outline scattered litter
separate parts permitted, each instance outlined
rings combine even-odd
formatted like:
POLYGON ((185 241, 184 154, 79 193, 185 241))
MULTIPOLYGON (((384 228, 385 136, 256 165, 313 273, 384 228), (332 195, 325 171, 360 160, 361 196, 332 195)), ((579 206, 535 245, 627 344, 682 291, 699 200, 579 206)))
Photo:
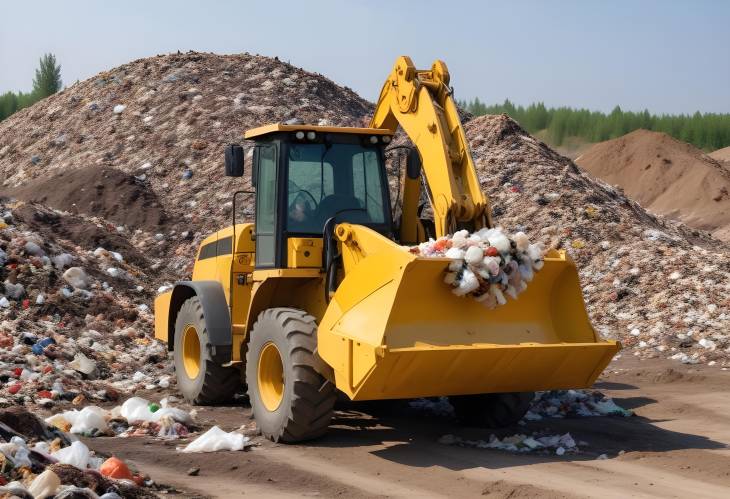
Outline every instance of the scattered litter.
POLYGON ((46 419, 46 423, 64 431, 91 437, 102 436, 119 436, 123 437, 138 436, 151 436, 169 439, 175 439, 187 436, 194 425, 193 416, 179 408, 169 406, 169 402, 165 401, 164 407, 139 397, 131 397, 121 405, 108 410, 95 406, 87 406, 80 410, 72 410, 58 413, 46 419))
MULTIPOLYGON (((615 416, 628 417, 634 413, 617 405, 611 398, 596 390, 556 390, 537 392, 524 418, 528 421, 537 421, 547 418, 615 416)), ((438 417, 454 417, 454 410, 447 397, 417 399, 409 402, 409 406, 414 409, 430 413, 438 417)))
POLYGON ((452 434, 444 435, 438 439, 438 443, 446 445, 453 445, 485 449, 498 449, 503 451, 524 453, 531 452, 544 453, 554 453, 560 456, 566 453, 576 453, 580 451, 579 447, 569 432, 559 435, 542 434, 537 432, 529 436, 524 434, 515 434, 501 439, 491 434, 488 440, 466 440, 452 434))
POLYGON ((213 452, 224 450, 233 451, 239 451, 244 449, 250 439, 242 434, 234 432, 227 433, 217 426, 214 426, 185 447, 180 449, 180 452, 188 453, 213 452))

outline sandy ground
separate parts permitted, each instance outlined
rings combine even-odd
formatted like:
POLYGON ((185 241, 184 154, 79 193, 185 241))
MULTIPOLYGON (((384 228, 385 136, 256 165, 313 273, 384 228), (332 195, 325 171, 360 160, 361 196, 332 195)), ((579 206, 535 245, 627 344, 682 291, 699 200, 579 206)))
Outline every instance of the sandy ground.
MULTIPOLYGON (((596 387, 613 397, 619 405, 635 410, 634 418, 606 417, 540 421, 498 432, 499 436, 545 428, 555 433, 570 432, 577 441, 582 440, 590 444, 579 454, 559 456, 532 455, 441 445, 436 440, 448 432, 469 439, 488 439, 490 430, 460 427, 447 418, 405 410, 385 411, 370 407, 346 407, 338 412, 328 437, 306 445, 277 445, 257 437, 258 446, 246 452, 187 455, 174 451, 179 442, 164 442, 143 438, 100 438, 86 441, 99 452, 116 454, 152 476, 158 484, 165 484, 164 495, 183 497, 290 497, 294 496, 347 497, 468 497, 514 498, 529 497, 730 497, 730 372, 702 366, 686 366, 664 360, 639 360, 626 355, 613 362, 596 387), (196 477, 186 474, 192 467, 200 470, 196 477), (597 459, 604 452, 609 459, 597 459)), ((217 424, 230 431, 250 421, 250 407, 201 408, 198 419, 206 425, 217 424)))

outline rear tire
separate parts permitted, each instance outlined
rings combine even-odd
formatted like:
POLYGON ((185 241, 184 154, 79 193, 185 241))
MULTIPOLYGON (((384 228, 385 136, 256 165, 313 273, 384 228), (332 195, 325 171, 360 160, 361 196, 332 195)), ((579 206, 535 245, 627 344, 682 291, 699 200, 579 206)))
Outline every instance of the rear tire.
POLYGON ((500 393, 458 396, 449 397, 449 401, 454 408, 458 420, 464 425, 492 428, 498 428, 513 425, 520 421, 527 412, 534 397, 534 392, 513 392, 511 393, 500 393))
POLYGON ((210 343, 209 334, 206 326, 201 303, 197 296, 193 296, 183 303, 178 313, 175 325, 174 350, 174 363, 178 389, 187 401, 196 405, 207 405, 218 404, 230 401, 237 392, 242 388, 241 371, 234 367, 224 367, 212 360, 210 356, 210 343))
POLYGON ((317 325, 313 317, 300 310, 292 308, 272 308, 261 312, 252 329, 246 357, 246 375, 249 398, 257 424, 264 436, 276 442, 292 443, 318 438, 326 433, 332 416, 336 395, 335 387, 315 369, 321 362, 316 354, 317 339, 316 335, 317 325))

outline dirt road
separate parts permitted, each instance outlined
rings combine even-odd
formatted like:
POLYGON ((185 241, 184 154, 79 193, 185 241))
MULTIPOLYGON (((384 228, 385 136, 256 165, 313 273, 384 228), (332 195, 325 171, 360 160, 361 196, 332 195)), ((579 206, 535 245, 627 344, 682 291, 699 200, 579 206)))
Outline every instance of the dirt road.
MULTIPOLYGON (((626 355, 613 362, 596 387, 613 397, 619 405, 636 411, 634 418, 606 417, 538 421, 497 432, 498 436, 548 429, 553 433, 570 432, 575 439, 588 443, 581 453, 561 456, 522 454, 438 444, 438 437, 451 433, 467 439, 488 439, 490 431, 458 426, 448 418, 408 411, 388 415, 375 411, 348 409, 339 412, 328 437, 307 445, 278 445, 256 438, 261 445, 248 452, 187 455, 174 451, 179 442, 163 442, 138 438, 105 438, 86 441, 96 450, 121 456, 158 481, 171 486, 170 495, 217 497, 290 497, 294 496, 347 497, 637 497, 730 497, 730 371, 665 361, 639 361, 626 355), (198 477, 186 475, 190 468, 200 468, 198 477), (598 459, 604 453, 609 459, 598 459)), ((250 420, 249 407, 220 407, 200 410, 199 420, 231 430, 250 420)))

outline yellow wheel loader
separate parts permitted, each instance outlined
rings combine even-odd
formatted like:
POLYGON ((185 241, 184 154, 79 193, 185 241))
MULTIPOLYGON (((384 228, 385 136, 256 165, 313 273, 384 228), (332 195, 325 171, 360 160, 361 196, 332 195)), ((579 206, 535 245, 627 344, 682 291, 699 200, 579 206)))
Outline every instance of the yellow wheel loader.
MULTIPOLYGON (((542 269, 519 298, 490 311, 469 297, 456 297, 443 280, 451 259, 418 257, 403 247, 465 229, 472 231, 492 226, 489 204, 482 191, 452 95, 446 64, 437 60, 430 70, 417 70, 409 58, 400 56, 383 87, 369 128, 325 127, 292 122, 259 127, 244 133, 252 148, 252 184, 255 188, 254 223, 237 223, 234 216, 233 224, 205 238, 198 251, 191 280, 178 283, 155 299, 155 334, 172 349, 179 391, 193 404, 223 403, 246 384, 254 416, 263 434, 274 441, 295 442, 319 437, 327 431, 338 392, 355 401, 449 396, 460 418, 468 423, 494 426, 510 424, 522 418, 535 390, 589 387, 621 346, 615 341, 600 341, 591 325, 585 309, 575 265, 564 251, 549 251, 542 269), (414 144, 401 183, 399 214, 393 218, 384 154, 399 125, 414 144), (420 220, 422 191, 433 213, 433 219, 420 220)), ((225 150, 226 175, 243 176, 244 149, 233 144, 225 150)))

